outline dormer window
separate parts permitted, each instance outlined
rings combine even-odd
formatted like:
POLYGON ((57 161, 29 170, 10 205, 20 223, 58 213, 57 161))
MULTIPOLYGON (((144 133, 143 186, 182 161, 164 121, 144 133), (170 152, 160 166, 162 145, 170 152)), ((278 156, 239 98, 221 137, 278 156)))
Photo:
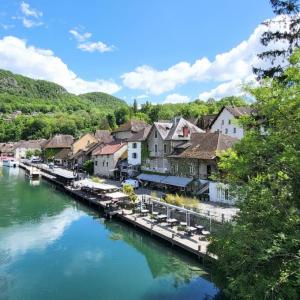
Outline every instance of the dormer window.
POLYGON ((157 130, 155 130, 154 137, 157 138, 158 136, 157 130))
POLYGON ((183 137, 188 137, 190 133, 190 130, 188 126, 184 126, 183 129, 183 137))

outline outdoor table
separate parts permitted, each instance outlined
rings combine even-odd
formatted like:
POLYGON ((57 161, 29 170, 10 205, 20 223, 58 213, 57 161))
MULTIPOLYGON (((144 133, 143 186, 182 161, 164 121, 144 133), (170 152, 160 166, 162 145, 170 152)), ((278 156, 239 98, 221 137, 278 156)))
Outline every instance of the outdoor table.
POLYGON ((187 222, 180 222, 180 226, 187 226, 187 222))
POLYGON ((196 227, 199 233, 201 233, 204 228, 205 227, 201 225, 197 225, 194 227, 196 227))
POLYGON ((189 234, 191 234, 197 231, 197 228, 189 226, 189 227, 186 228, 186 232, 189 234))
POLYGON ((177 219, 173 218, 174 219, 170 218, 168 220, 167 218, 167 223, 169 223, 171 227, 175 225, 177 223, 177 219))
POLYGON ((166 215, 160 214, 162 215, 159 215, 156 217, 157 221, 162 221, 167 219, 167 215, 166 215))
POLYGON ((149 213, 149 210, 145 209, 142 209, 141 212, 142 215, 147 215, 145 214, 149 213))
POLYGON ((205 237, 206 236, 210 235, 210 232, 209 231, 203 230, 202 233, 205 237))

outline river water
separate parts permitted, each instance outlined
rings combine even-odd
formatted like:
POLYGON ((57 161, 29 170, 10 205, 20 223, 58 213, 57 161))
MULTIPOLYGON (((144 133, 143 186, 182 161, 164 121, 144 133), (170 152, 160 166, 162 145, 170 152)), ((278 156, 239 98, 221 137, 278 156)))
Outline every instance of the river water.
POLYGON ((25 178, 23 170, 0 167, 0 299, 24 300, 75 299, 131 300, 140 299, 212 299, 219 291, 212 281, 209 272, 203 269, 199 261, 182 253, 128 225, 114 220, 108 221, 93 211, 53 188, 49 183, 42 181, 37 185, 25 178))

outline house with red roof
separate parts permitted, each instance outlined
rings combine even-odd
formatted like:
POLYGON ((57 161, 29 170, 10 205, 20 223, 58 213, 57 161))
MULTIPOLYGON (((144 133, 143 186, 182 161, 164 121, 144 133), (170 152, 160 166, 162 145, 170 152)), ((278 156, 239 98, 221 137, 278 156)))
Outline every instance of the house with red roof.
POLYGON ((119 175, 118 166, 120 160, 127 158, 127 143, 121 142, 112 142, 108 144, 102 144, 92 151, 92 158, 94 162, 94 174, 100 176, 110 178, 115 178, 119 175))

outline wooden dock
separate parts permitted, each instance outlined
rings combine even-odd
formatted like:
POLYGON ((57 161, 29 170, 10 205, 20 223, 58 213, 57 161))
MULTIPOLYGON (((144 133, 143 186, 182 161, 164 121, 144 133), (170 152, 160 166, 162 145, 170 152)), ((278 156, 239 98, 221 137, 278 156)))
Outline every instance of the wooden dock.
MULTIPOLYGON (((109 200, 103 200, 98 197, 85 192, 78 188, 75 188, 69 185, 66 185, 59 180, 55 174, 50 171, 45 172, 44 170, 40 169, 42 178, 60 187, 65 192, 74 198, 79 200, 98 210, 104 211, 104 212, 109 218, 116 217, 123 221, 131 224, 136 227, 149 233, 163 240, 168 242, 172 245, 180 248, 200 258, 207 258, 210 260, 217 260, 216 256, 207 252, 207 247, 210 242, 203 238, 203 236, 196 234, 188 236, 182 232, 179 232, 176 227, 171 227, 164 223, 155 223, 149 216, 145 217, 141 216, 137 213, 132 213, 132 210, 123 209, 119 209, 111 211, 108 208, 112 202, 109 200)), ((21 168, 25 169, 28 167, 24 164, 20 163, 21 168)))

